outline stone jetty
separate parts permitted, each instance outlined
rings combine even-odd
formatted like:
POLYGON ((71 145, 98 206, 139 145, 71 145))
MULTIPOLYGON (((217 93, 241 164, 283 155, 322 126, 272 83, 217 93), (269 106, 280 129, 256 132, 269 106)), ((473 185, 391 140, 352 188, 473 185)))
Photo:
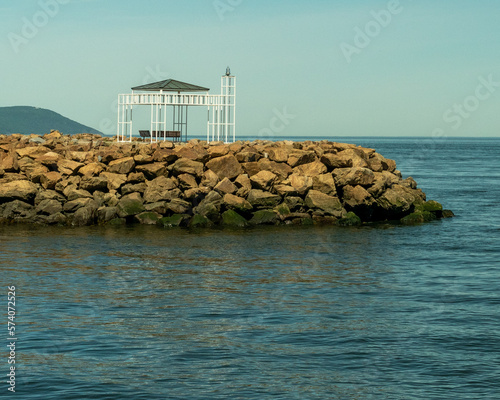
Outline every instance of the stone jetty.
POLYGON ((230 144, 206 142, 194 139, 186 143, 161 142, 157 143, 144 142, 138 139, 130 143, 116 143, 116 139, 87 134, 69 136, 53 131, 45 135, 0 135, 0 224, 27 223, 47 225, 82 226, 101 224, 152 224, 168 227, 184 226, 191 227, 229 226, 238 227, 267 224, 322 224, 351 225, 381 221, 399 221, 406 224, 425 222, 454 215, 435 201, 426 201, 426 196, 411 177, 403 179, 393 160, 387 159, 374 150, 354 145, 327 141, 313 142, 272 141, 237 142, 230 144))

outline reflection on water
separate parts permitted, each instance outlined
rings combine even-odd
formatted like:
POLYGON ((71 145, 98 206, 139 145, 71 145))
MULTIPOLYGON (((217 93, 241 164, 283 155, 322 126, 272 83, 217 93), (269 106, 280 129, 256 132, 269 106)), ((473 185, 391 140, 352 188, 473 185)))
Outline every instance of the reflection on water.
MULTIPOLYGON (((19 289, 19 321, 22 340, 20 386, 28 398, 37 398, 35 393, 45 393, 45 399, 79 398, 82 392, 98 398, 145 398, 326 398, 327 394, 343 398, 389 398, 410 388, 417 393, 419 384, 408 380, 407 373, 423 373, 423 367, 439 370, 442 362, 434 357, 433 341, 446 341, 448 332, 424 325, 431 320, 447 329, 452 322, 439 320, 441 313, 452 311, 453 301, 445 306, 442 299, 463 295, 465 280, 470 285, 471 274, 462 276, 450 266, 438 272, 426 266, 423 254, 421 270, 413 262, 421 251, 407 244, 420 229, 428 234, 442 229, 438 223, 416 228, 391 227, 347 229, 308 227, 302 229, 283 227, 236 231, 170 231, 154 228, 87 228, 77 229, 0 227, 2 246, 1 259, 4 271, 19 289), (448 294, 434 289, 447 287, 448 294)), ((424 235, 427 249, 437 258, 442 250, 424 235)), ((487 275, 475 277, 479 293, 487 275)), ((432 375, 418 379, 432 381, 432 375)), ((466 321, 452 321, 462 326, 466 321)))

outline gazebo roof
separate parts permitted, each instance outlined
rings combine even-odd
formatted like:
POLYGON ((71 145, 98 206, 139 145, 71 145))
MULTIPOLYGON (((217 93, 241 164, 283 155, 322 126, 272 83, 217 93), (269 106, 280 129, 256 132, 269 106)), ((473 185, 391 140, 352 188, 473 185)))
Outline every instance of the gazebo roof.
POLYGON ((132 88, 132 90, 141 91, 158 91, 162 90, 164 91, 183 92, 206 92, 211 89, 187 83, 171 79, 153 83, 135 87, 132 88))

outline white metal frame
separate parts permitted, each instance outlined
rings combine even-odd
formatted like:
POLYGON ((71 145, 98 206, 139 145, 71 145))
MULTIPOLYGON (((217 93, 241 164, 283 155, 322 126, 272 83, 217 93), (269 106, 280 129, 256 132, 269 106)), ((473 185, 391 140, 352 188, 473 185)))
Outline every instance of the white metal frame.
POLYGON ((220 141, 222 140, 227 143, 232 139, 233 143, 236 139, 236 77, 229 75, 224 75, 221 80, 221 96, 215 96, 217 101, 213 104, 209 106, 208 115, 207 138, 207 142, 214 141, 220 141))
POLYGON ((172 106, 172 129, 181 132, 181 138, 187 139, 187 125, 188 107, 193 106, 204 106, 208 107, 207 128, 207 141, 223 141, 227 143, 236 140, 236 78, 231 75, 224 75, 221 80, 221 95, 199 94, 174 93, 161 91, 151 93, 135 92, 118 95, 118 109, 117 142, 131 142, 133 135, 133 108, 139 106, 151 106, 151 123, 150 127, 151 137, 151 142, 155 142, 162 138, 158 137, 158 131, 167 131, 167 107, 172 106))

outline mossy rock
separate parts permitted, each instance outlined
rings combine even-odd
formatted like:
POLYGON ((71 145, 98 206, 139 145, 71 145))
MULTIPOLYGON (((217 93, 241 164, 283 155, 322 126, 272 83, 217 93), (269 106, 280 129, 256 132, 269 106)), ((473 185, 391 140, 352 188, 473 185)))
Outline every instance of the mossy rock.
POLYGON ((149 211, 151 212, 144 212, 135 216, 134 219, 141 224, 146 225, 156 225, 159 220, 160 220, 161 216, 159 214, 149 211))
POLYGON ((362 220, 353 212, 348 212, 345 217, 339 220, 338 219, 337 225, 342 226, 358 226, 362 224, 362 220))
POLYGON ((145 211, 145 208, 142 202, 137 200, 128 199, 124 201, 121 201, 118 205, 118 214, 122 217, 126 217, 136 215, 141 213, 145 211))
POLYGON ((275 208, 274 211, 277 212, 281 219, 283 219, 291 214, 291 211, 289 207, 286 203, 282 203, 282 204, 275 208))
POLYGON ((436 201, 432 200, 431 200, 419 205, 416 207, 416 211, 429 212, 435 213, 442 212, 443 208, 441 204, 436 201))
POLYGON ((443 210, 442 214, 442 218, 451 218, 455 216, 456 215, 452 212, 454 211, 448 210, 443 210))
POLYGON ((278 221, 278 216, 275 211, 271 210, 260 210, 256 212, 253 215, 252 219, 250 220, 250 224, 255 225, 275 225, 278 221))
POLYGON ((412 213, 405 217, 400 220, 402 224, 409 225, 418 224, 432 221, 437 219, 437 218, 434 213, 427 211, 417 211, 413 213, 412 213))
POLYGON ((235 211, 233 210, 226 210, 222 215, 222 223, 224 226, 237 227, 244 227, 248 226, 248 223, 244 217, 243 217, 235 211))
POLYGON ((300 225, 307 226, 314 225, 314 220, 311 218, 303 218, 301 219, 300 220, 300 225))
POLYGON ((206 217, 202 215, 199 214, 195 214, 191 219, 188 225, 191 228, 203 228, 210 227, 212 226, 212 222, 206 217))
POLYGON ((127 222, 125 218, 115 218, 111 220, 107 223, 107 225, 116 226, 122 226, 127 224, 127 222))
POLYGON ((165 217, 158 220, 157 225, 167 228, 180 227, 186 219, 186 215, 180 214, 175 214, 169 217, 165 217))

